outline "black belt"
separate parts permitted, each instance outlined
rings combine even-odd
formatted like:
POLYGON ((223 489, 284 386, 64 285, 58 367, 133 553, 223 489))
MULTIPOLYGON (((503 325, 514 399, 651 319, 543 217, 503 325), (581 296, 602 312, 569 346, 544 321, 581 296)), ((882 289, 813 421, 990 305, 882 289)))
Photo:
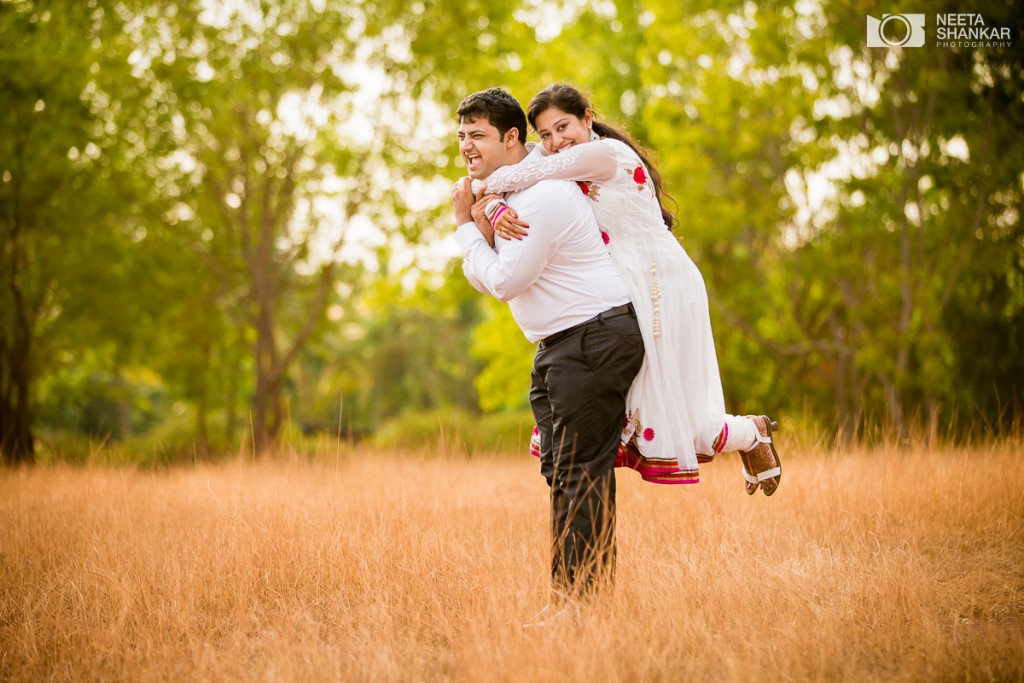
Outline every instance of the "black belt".
POLYGON ((543 347, 553 344, 561 339, 585 326, 595 322, 606 320, 624 315, 632 315, 635 319, 635 313, 632 301, 609 309, 583 322, 555 333, 541 340, 540 346, 543 347))

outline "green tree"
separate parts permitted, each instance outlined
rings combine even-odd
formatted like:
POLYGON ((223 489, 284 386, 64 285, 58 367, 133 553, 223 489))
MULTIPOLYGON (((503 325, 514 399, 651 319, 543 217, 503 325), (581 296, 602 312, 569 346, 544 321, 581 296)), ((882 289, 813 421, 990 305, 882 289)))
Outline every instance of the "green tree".
MULTIPOLYGON (((243 344, 250 349, 252 430, 257 451, 271 448, 285 418, 282 390, 290 367, 322 319, 337 279, 337 258, 349 221, 380 197, 371 193, 369 160, 379 140, 357 145, 342 137, 341 127, 350 112, 353 85, 344 76, 352 56, 352 30, 346 19, 353 3, 332 2, 317 10, 305 2, 245 3, 228 8, 195 3, 151 7, 139 34, 136 67, 140 80, 165 93, 164 102, 172 112, 171 125, 164 132, 177 150, 163 161, 168 193, 181 198, 178 226, 204 269, 212 273, 213 290, 203 292, 224 316, 205 329, 195 329, 196 341, 211 354, 214 348, 233 359, 228 402, 237 395, 235 372, 239 366, 231 345, 243 344), (333 196, 333 206, 324 208, 323 200, 333 196)), ((194 392, 202 405, 207 389, 201 385, 194 392)))
POLYGON ((494 299, 487 299, 483 305, 485 317, 473 332, 471 351, 474 357, 484 365, 474 382, 479 395, 479 406, 487 412, 522 409, 529 406, 530 376, 535 348, 524 336, 512 317, 507 305, 494 299))
MULTIPOLYGON (((365 431, 404 410, 472 405, 497 411, 522 406, 532 352, 502 306, 469 289, 455 263, 440 274, 417 259, 453 230, 446 190, 463 171, 455 143, 453 110, 469 91, 500 84, 524 101, 552 81, 569 81, 589 92, 600 117, 623 126, 652 150, 681 219, 676 232, 706 277, 729 409, 805 412, 850 438, 881 422, 903 437, 920 420, 928 434, 981 417, 994 429, 1006 427, 1024 406, 1024 238, 1020 229, 1023 42, 1018 35, 1009 47, 867 49, 863 29, 873 2, 766 2, 619 0, 591 5, 370 0, 203 2, 13 2, 0 3, 0 91, 8 105, 0 115, 0 444, 8 460, 31 459, 33 414, 120 433, 146 428, 156 402, 185 399, 193 404, 200 450, 231 446, 242 430, 249 401, 257 449, 269 449, 289 416, 309 425, 332 425, 344 395, 346 430, 365 431), (372 242, 376 260, 352 256, 359 241, 372 242)), ((1021 9, 987 1, 977 8, 991 25, 1020 27, 1021 9)), ((958 11, 945 2, 929 11, 958 11)))
POLYGON ((386 248, 379 251, 379 272, 364 276, 355 290, 344 301, 336 304, 337 313, 326 331, 303 354, 300 372, 306 385, 321 384, 320 391, 304 393, 313 403, 302 412, 314 425, 328 425, 356 438, 371 432, 387 420, 411 411, 434 411, 452 408, 474 410, 478 399, 472 382, 480 367, 469 358, 470 337, 479 319, 480 298, 463 277, 460 268, 452 267, 440 273, 416 273, 416 266, 393 267, 394 255, 386 248), (340 411, 342 424, 336 423, 340 411))
POLYGON ((131 215, 131 208, 143 189, 132 176, 132 150, 112 112, 119 109, 126 121, 139 113, 131 104, 136 94, 122 67, 130 50, 120 17, 91 3, 58 3, 8 2, 0 6, 0 87, 5 103, 0 118, 0 188, 2 247, 0 258, 0 449, 9 463, 34 460, 34 393, 38 379, 85 340, 104 334, 123 349, 132 345, 135 302, 128 294, 133 271, 126 257, 146 235, 131 215))

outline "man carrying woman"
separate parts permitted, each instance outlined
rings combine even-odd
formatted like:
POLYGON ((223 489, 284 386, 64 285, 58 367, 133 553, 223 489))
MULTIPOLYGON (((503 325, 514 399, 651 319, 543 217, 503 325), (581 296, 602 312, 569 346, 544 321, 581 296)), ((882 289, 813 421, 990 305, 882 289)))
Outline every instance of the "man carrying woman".
MULTIPOLYGON (((453 187, 453 204, 458 228, 455 238, 464 255, 464 274, 477 290, 507 302, 524 335, 538 345, 531 378, 530 400, 540 437, 541 470, 550 487, 550 518, 552 538, 551 603, 531 625, 543 626, 575 618, 575 604, 611 578, 615 554, 615 460, 619 444, 627 393, 644 359, 644 345, 628 291, 601 239, 592 208, 573 182, 548 179, 509 195, 504 201, 538 230, 530 240, 495 242, 488 220, 475 221, 471 212, 476 201, 467 178, 453 187)), ((471 177, 484 178, 500 168, 525 159, 526 118, 519 103, 507 92, 494 88, 469 95, 457 109, 459 149, 471 177)))
POLYGON ((575 180, 593 208, 604 241, 627 287, 635 308, 646 351, 644 363, 629 392, 618 465, 637 469, 646 481, 665 484, 696 483, 699 479, 698 462, 706 462, 722 451, 740 451, 746 490, 750 495, 760 489, 770 497, 781 482, 781 464, 771 437, 776 424, 765 415, 735 416, 726 413, 705 285, 699 270, 670 231, 676 219, 663 207, 660 175, 627 134, 597 120, 587 99, 571 85, 554 84, 537 94, 528 105, 527 118, 542 141, 522 162, 495 170, 482 181, 490 195, 483 197, 480 206, 493 208, 494 233, 505 239, 530 241, 542 231, 518 215, 514 207, 504 210, 500 194, 521 191, 540 181, 554 179, 575 180))

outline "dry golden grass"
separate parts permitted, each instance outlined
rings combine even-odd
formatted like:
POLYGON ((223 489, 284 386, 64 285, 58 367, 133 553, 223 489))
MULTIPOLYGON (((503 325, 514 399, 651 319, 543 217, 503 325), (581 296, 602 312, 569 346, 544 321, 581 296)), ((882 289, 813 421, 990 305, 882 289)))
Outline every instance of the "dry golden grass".
POLYGON ((358 452, 339 461, 236 462, 158 472, 93 468, 41 467, 0 473, 0 679, 15 681, 69 680, 272 681, 663 681, 834 680, 841 681, 1024 680, 1024 466, 1018 444, 932 452, 882 450, 842 452, 784 451, 785 480, 774 498, 744 494, 735 456, 707 466, 698 487, 656 487, 627 471, 619 476, 619 569, 616 590, 575 629, 524 633, 518 625, 546 602, 546 487, 530 457, 474 459, 358 452))

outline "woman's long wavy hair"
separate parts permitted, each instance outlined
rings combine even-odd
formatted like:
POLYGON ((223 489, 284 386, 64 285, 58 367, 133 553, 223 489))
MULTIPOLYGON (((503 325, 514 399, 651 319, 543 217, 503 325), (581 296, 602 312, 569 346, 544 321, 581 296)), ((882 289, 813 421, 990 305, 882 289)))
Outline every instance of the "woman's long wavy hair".
MULTIPOLYGON (((527 109, 527 118, 532 128, 536 131, 536 118, 552 106, 578 118, 583 119, 587 110, 592 108, 586 97, 578 90, 570 85, 562 83, 554 83, 535 95, 531 100, 527 109)), ((598 136, 613 138, 626 144, 634 151, 648 169, 655 191, 666 227, 671 230, 675 223, 675 217, 664 205, 663 199, 672 200, 663 190, 661 176, 638 145, 625 133, 608 124, 597 121, 595 117, 592 124, 593 130, 598 136)))

